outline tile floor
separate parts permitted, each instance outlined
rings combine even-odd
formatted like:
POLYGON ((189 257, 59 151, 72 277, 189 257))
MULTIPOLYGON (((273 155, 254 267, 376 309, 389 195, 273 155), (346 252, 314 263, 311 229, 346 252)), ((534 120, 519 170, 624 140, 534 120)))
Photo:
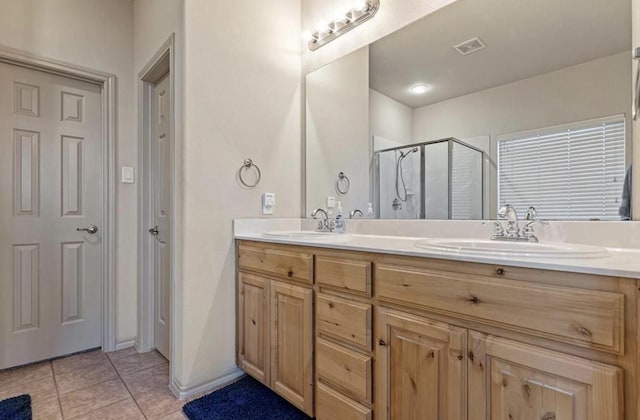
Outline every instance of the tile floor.
POLYGON ((186 401, 177 400, 168 389, 169 366, 167 360, 157 352, 137 353, 135 349, 131 348, 111 353, 94 351, 12 370, 0 372, 0 400, 26 393, 31 395, 34 420, 82 419, 109 420, 161 419, 166 420, 186 419, 181 410, 186 401))

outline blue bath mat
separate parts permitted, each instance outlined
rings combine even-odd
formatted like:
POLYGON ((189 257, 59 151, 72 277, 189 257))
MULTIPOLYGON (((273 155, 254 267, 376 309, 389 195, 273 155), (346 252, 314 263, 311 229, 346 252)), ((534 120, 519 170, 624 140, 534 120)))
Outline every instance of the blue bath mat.
POLYGON ((309 420, 308 416, 253 378, 247 376, 237 382, 191 402, 182 407, 184 412, 190 420, 309 420))
POLYGON ((7 420, 32 420, 31 401, 31 397, 28 395, 21 395, 19 396, 0 401, 0 419, 7 420))

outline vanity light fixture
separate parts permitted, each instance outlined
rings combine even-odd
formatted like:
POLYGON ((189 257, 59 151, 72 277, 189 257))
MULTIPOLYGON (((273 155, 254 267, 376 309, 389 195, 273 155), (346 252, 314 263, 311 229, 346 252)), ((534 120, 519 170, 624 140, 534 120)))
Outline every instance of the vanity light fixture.
POLYGON ((411 86, 410 90, 413 94, 420 95, 425 93, 430 90, 430 86, 428 84, 424 83, 421 83, 411 86))
POLYGON ((344 12, 337 12, 331 22, 320 22, 315 31, 311 33, 307 32, 303 33, 303 39, 307 42, 310 50, 314 51, 363 23, 374 16, 378 11, 380 4, 380 0, 356 0, 352 8, 344 12))

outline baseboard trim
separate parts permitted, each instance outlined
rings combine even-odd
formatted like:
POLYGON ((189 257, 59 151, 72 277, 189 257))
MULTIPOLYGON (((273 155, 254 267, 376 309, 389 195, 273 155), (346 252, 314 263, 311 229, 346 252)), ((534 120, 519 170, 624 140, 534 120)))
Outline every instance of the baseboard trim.
POLYGON ((172 392, 178 399, 183 400, 188 399, 199 394, 213 391, 213 390, 221 388, 234 382, 246 374, 243 371, 237 367, 220 377, 211 381, 206 382, 202 384, 188 387, 184 386, 174 379, 171 383, 169 387, 172 392))
POLYGON ((116 351, 125 349, 136 346, 136 340, 135 338, 131 338, 129 339, 121 340, 117 340, 116 343, 115 349, 116 351))

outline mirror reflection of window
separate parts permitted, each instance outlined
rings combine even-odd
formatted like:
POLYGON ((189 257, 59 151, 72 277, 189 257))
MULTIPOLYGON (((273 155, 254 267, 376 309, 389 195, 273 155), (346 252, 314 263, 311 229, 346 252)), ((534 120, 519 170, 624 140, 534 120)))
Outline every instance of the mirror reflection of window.
POLYGON ((510 204, 515 207, 519 214, 524 214, 533 203, 541 216, 546 219, 561 220, 619 220, 620 196, 625 176, 625 118, 621 115, 601 119, 530 131, 518 134, 500 136, 498 140, 498 207, 510 204))

